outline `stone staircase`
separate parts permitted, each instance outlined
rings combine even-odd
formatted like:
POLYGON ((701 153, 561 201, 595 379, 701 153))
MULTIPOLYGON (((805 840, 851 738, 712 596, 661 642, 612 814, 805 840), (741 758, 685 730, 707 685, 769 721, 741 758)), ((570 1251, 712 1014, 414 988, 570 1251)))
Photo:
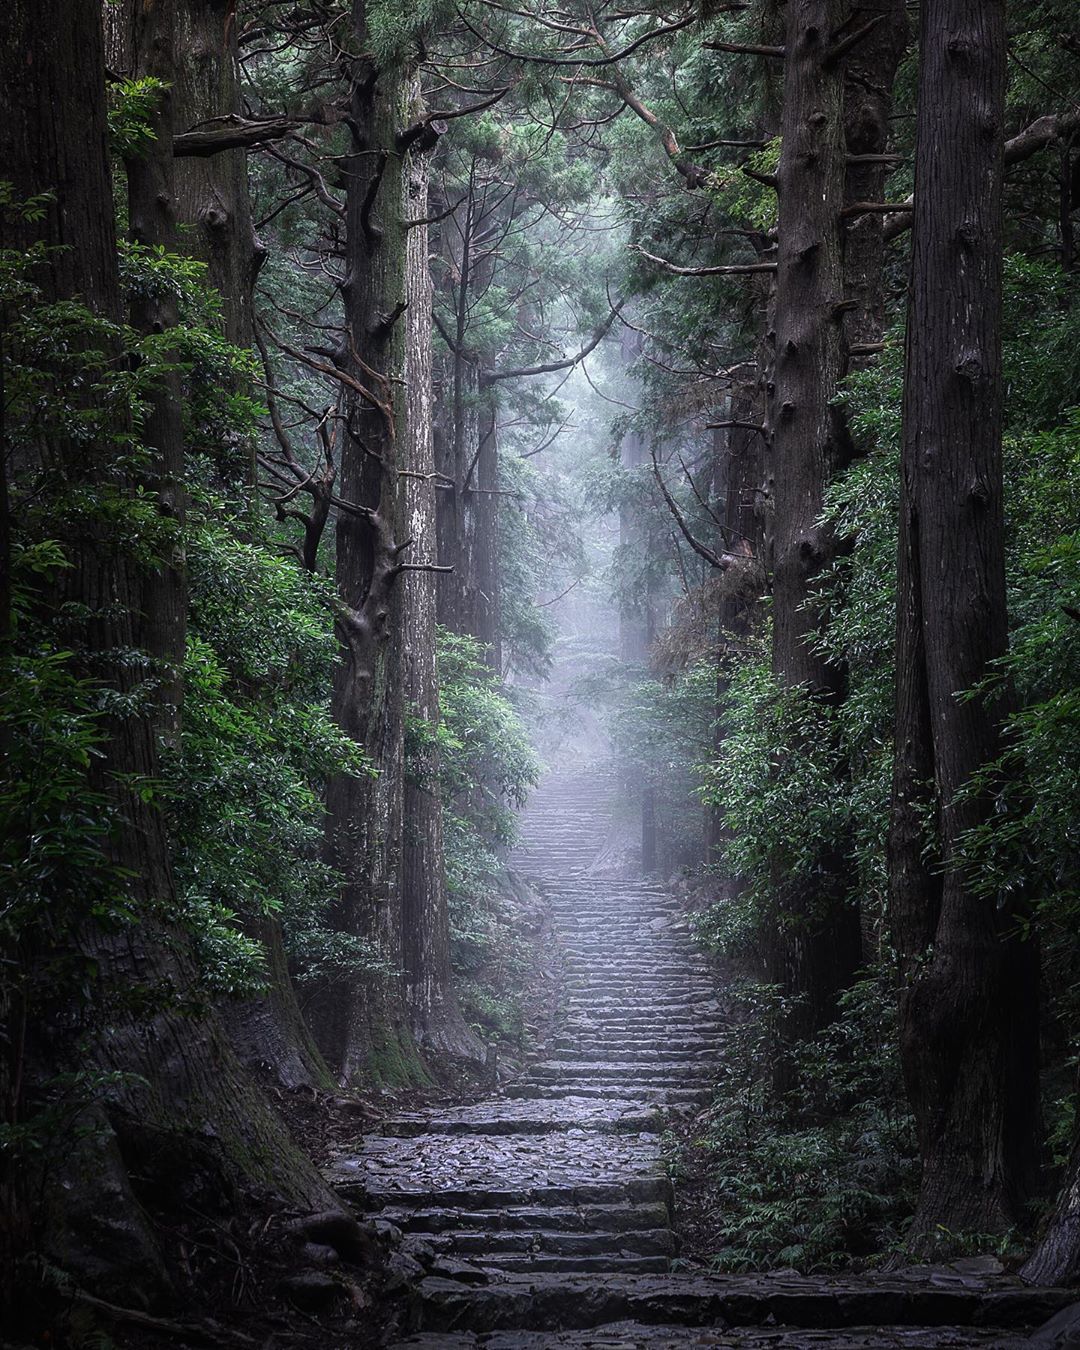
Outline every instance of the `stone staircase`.
POLYGON ((520 841, 508 860, 514 869, 540 880, 551 878, 563 880, 579 875, 592 864, 601 850, 610 826, 618 790, 614 775, 601 769, 546 776, 532 794, 520 821, 520 841))
POLYGON ((591 879, 586 871, 602 844, 615 791, 609 777, 581 775, 547 781, 531 803, 515 865, 540 880, 550 901, 564 974, 553 1038, 520 1077, 480 1104, 399 1116, 332 1165, 330 1181, 384 1224, 398 1230, 419 1282, 412 1320, 418 1332, 399 1346, 523 1350, 540 1346, 612 1347, 739 1346, 794 1350, 798 1347, 1011 1347, 1029 1344, 1028 1333, 1076 1297, 1065 1290, 1034 1290, 986 1272, 977 1262, 876 1278, 823 1279, 781 1273, 735 1277, 671 1270, 678 1251, 672 1186, 663 1166, 660 1137, 665 1119, 708 1102, 724 1006, 675 900, 656 885, 591 879))

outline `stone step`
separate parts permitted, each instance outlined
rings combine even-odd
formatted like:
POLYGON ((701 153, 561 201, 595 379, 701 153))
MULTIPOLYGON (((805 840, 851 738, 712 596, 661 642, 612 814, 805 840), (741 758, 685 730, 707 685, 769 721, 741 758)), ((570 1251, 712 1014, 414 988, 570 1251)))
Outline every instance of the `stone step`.
POLYGON ((665 1106, 705 1104, 712 1099, 712 1091, 708 1085, 692 1088, 681 1085, 672 1086, 663 1084, 633 1085, 606 1083, 602 1085, 546 1082, 532 1083, 524 1082, 507 1087, 506 1096, 537 1099, 558 1099, 567 1095, 618 1098, 639 1103, 649 1103, 665 1106))
POLYGON ((584 1027, 566 1030, 554 1040, 548 1053, 552 1058, 560 1058, 557 1047, 563 1044, 578 1050, 592 1043, 603 1047, 602 1058, 622 1048, 629 1053, 644 1049, 666 1050, 693 1054, 699 1051, 716 1054, 723 1041, 719 1035, 695 1035, 689 1032, 675 1032, 655 1031, 649 1028, 637 1028, 621 1031, 591 1025, 584 1027))
POLYGON ((584 1330, 556 1331, 509 1331, 486 1333, 421 1333, 393 1344, 389 1350, 602 1350, 684 1350, 685 1346, 719 1350, 979 1350, 1019 1350, 1033 1346, 1028 1336, 1001 1328, 939 1327, 854 1327, 847 1329, 809 1330, 802 1328, 770 1327, 766 1329, 732 1328, 681 1328, 623 1321, 584 1330))
POLYGON ((571 1060, 545 1061, 529 1069, 528 1078, 534 1081, 549 1081, 554 1077, 561 1078, 568 1074, 583 1078, 592 1083, 598 1083, 609 1078, 621 1079, 632 1073, 642 1080, 671 1077, 675 1075, 696 1079, 708 1077, 711 1071, 711 1065, 697 1063, 642 1065, 634 1063, 615 1063, 599 1061, 571 1060))
POLYGON ((632 990, 636 987, 665 992, 699 991, 708 990, 715 995, 715 982, 707 972, 688 969, 685 963, 673 964, 666 968, 657 968, 656 962, 643 962, 639 969, 631 968, 624 962, 606 964, 598 966, 592 963, 567 962, 565 966, 567 977, 591 989, 632 990))
POLYGON ((345 1198, 360 1205, 368 1212, 408 1207, 420 1209, 462 1209, 471 1213, 484 1210, 538 1206, 550 1207, 585 1206, 617 1207, 659 1203, 669 1206, 673 1203, 671 1183, 665 1176, 622 1181, 528 1183, 517 1186, 447 1185, 438 1189, 405 1189, 398 1185, 360 1184, 356 1180, 332 1182, 345 1198))
POLYGON ((673 996, 639 987, 634 991, 627 989, 620 992, 597 990, 568 981, 562 990, 561 1011, 567 1015, 571 1013, 588 1015, 645 1012, 660 1013, 669 1012, 674 1016, 690 1018, 704 1011, 719 1012, 714 990, 702 988, 673 996))
POLYGON ((619 1234, 654 1230, 669 1225, 670 1215, 666 1202, 656 1201, 652 1203, 566 1206, 510 1206, 494 1209, 434 1208, 387 1206, 378 1215, 406 1232, 442 1233, 462 1229, 481 1229, 490 1234, 506 1231, 587 1232, 601 1231, 619 1234))
POLYGON ((697 1007, 704 1003, 715 1003, 715 991, 712 984, 686 985, 665 990, 658 985, 640 984, 629 980, 619 984, 605 980, 591 981, 572 979, 563 984, 563 1002, 573 1002, 601 1008, 646 1007, 651 1001, 653 1007, 697 1007))
POLYGON ((572 1034, 586 1029, 605 1035, 609 1032, 630 1033, 653 1032, 659 1035, 671 1035, 684 1033, 708 1035, 723 1032, 730 1025, 718 1015, 695 1017, 662 1016, 658 1014, 638 1013, 633 1015, 582 1013, 579 1009, 573 1019, 568 1018, 564 1025, 572 1034))
POLYGON ((720 1052, 714 1045, 703 1049, 691 1044, 685 1045, 663 1039, 651 1039, 647 1041, 631 1041, 594 1037, 561 1038, 551 1046, 551 1053, 562 1061, 578 1056, 589 1061, 615 1058, 626 1061, 649 1060, 667 1057, 688 1061, 717 1063, 720 1052))
POLYGON ((665 1256, 623 1256, 615 1254, 591 1256, 560 1256, 531 1253, 499 1255, 492 1257, 473 1257, 472 1261, 492 1270, 512 1274, 553 1273, 585 1274, 590 1272, 604 1275, 619 1274, 623 1275, 664 1274, 670 1269, 670 1259, 665 1256))
POLYGON ((598 1229, 586 1232, 571 1232, 543 1228, 490 1231, 482 1228, 458 1229, 435 1233, 412 1230, 414 1240, 427 1242, 436 1250, 472 1259, 500 1254, 519 1254, 540 1253, 564 1257, 639 1256, 669 1258, 675 1256, 676 1244, 671 1228, 666 1227, 615 1232, 598 1229))
POLYGON ((785 1273, 756 1276, 719 1276, 688 1274, 621 1276, 597 1273, 585 1278, 559 1274, 511 1277, 488 1285, 470 1286, 432 1276, 420 1284, 422 1330, 444 1332, 547 1328, 553 1330, 596 1328, 611 1322, 631 1321, 654 1325, 706 1327, 761 1327, 765 1324, 812 1329, 901 1326, 915 1327, 970 1326, 977 1328, 1032 1329, 1075 1300, 1075 1290, 1027 1287, 1017 1279, 957 1279, 952 1283, 869 1276, 847 1278, 801 1277, 785 1273))
POLYGON ((556 1131, 585 1130, 592 1132, 657 1133, 663 1126, 662 1116, 655 1109, 636 1105, 617 1099, 576 1098, 568 1096, 558 1102, 496 1098, 475 1105, 444 1110, 436 1115, 425 1113, 404 1114, 380 1123, 380 1134, 401 1138, 413 1138, 427 1134, 456 1135, 504 1135, 543 1134, 556 1131))

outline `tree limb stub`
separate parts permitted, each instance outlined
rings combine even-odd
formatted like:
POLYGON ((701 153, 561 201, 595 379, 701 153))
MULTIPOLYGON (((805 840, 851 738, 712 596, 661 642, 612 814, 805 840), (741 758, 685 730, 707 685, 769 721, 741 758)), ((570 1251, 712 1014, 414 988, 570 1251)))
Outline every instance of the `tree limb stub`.
POLYGON ((757 55, 768 58, 781 60, 785 59, 786 51, 785 46, 775 46, 752 44, 744 44, 714 40, 702 43, 704 49, 733 53, 757 55))

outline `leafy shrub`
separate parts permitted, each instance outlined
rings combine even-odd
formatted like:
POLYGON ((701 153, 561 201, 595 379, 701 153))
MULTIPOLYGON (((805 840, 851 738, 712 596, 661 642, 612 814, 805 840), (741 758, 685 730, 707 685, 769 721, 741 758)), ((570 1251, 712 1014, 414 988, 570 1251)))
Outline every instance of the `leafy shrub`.
POLYGON ((180 746, 162 754, 178 884, 207 985, 221 994, 251 993, 263 975, 259 919, 273 916, 281 921, 287 947, 301 963, 301 976, 316 964, 324 977, 329 967, 370 968, 371 951, 325 931, 322 919, 337 890, 337 876, 319 859, 324 817, 323 788, 330 773, 371 773, 370 759, 331 721, 328 695, 337 654, 328 586, 256 541, 239 539, 223 517, 199 511, 189 525, 187 546, 191 615, 184 679, 185 701, 180 746))
POLYGON ((895 1033, 895 999, 883 978, 870 974, 845 994, 839 1019, 816 1038, 796 1049, 800 1093, 793 1098, 778 1099, 772 1086, 773 1032, 785 1009, 775 987, 751 983, 736 986, 735 1018, 724 1039, 715 1103, 672 1164, 703 1166, 713 1212, 712 1260, 716 1268, 731 1271, 792 1266, 809 1272, 869 1261, 900 1244, 919 1180, 913 1124, 904 1107, 895 1033))
POLYGON ((518 1039, 521 1031, 520 979, 528 956, 515 930, 515 914, 500 885, 502 867, 499 851, 513 842, 517 825, 512 806, 523 806, 528 788, 538 780, 539 764, 523 724, 494 671, 483 661, 483 646, 474 639, 439 628, 437 636, 437 669, 440 686, 440 721, 434 732, 417 718, 409 720, 406 749, 412 773, 421 773, 433 757, 443 791, 443 828, 451 934, 451 957, 464 1014, 498 1039, 518 1039))

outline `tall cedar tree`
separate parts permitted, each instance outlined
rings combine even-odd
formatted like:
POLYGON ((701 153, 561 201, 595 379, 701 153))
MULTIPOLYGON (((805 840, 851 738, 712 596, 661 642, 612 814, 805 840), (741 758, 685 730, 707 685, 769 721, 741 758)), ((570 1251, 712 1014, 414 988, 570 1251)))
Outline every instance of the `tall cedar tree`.
POLYGON ((406 400, 401 390, 406 370, 406 143, 409 79, 405 63, 379 64, 371 53, 365 0, 354 0, 351 12, 348 127, 352 142, 347 160, 346 279, 342 289, 347 343, 339 374, 345 391, 347 422, 340 467, 340 501, 336 525, 336 567, 342 654, 332 696, 337 723, 367 751, 379 772, 376 779, 336 775, 328 789, 327 859, 344 878, 333 922, 344 932, 372 942, 388 965, 386 978, 343 981, 325 994, 314 1011, 323 1050, 343 1084, 367 1076, 399 1082, 425 1073, 409 1030, 400 971, 403 960, 401 889, 404 774, 402 589, 398 584, 411 542, 402 532, 400 478, 403 467, 406 400))
MULTIPOLYGON (((429 136, 420 133, 406 159, 406 214, 410 223, 406 246, 406 398, 403 476, 401 480, 403 528, 419 560, 418 570, 407 572, 402 581, 402 613, 407 711, 424 729, 419 772, 405 781, 402 892, 403 951, 406 999, 411 1028, 420 1047, 435 1060, 446 1055, 477 1061, 484 1057, 481 1043, 464 1021, 453 989, 438 757, 435 735, 440 713, 436 663, 437 587, 447 586, 452 574, 437 569, 437 491, 433 436, 434 411, 432 333, 433 284, 429 253, 429 136)), ((422 126, 424 111, 417 76, 410 91, 411 126, 422 126)))
POLYGON ((1003 512, 1001 332, 1003 135, 1006 47, 1003 0, 922 0, 915 199, 904 396, 897 637, 896 751, 889 848, 891 924, 901 969, 901 1050, 909 1094, 917 1125, 924 1172, 914 1230, 927 1238, 941 1226, 953 1232, 1002 1232, 1020 1221, 1034 1178, 1038 1098, 1037 953, 1033 942, 1021 940, 1015 904, 997 905, 975 891, 963 863, 964 833, 988 820, 994 808, 991 794, 966 791, 974 772, 1000 755, 1005 700, 961 697, 990 672, 1007 645, 1003 512))

